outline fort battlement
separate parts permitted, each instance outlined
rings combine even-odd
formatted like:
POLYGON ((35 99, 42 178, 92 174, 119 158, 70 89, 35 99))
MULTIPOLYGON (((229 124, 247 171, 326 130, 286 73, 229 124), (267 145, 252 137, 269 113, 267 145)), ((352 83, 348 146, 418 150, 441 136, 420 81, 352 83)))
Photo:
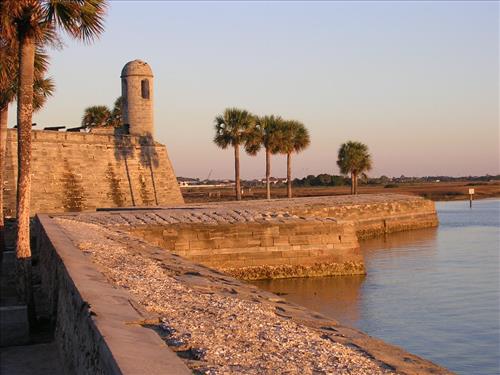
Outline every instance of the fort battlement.
MULTIPOLYGON (((31 215, 46 212, 87 211, 102 207, 119 207, 152 206, 184 203, 167 151, 166 146, 154 141, 154 125, 153 74, 149 64, 140 60, 134 60, 127 63, 121 71, 122 101, 122 126, 117 129, 100 126, 92 128, 89 132, 38 130, 32 131, 31 186, 31 215)), ((7 134, 3 189, 4 189, 4 213, 7 218, 15 216, 17 180, 17 130, 9 129, 7 134)))
MULTIPOLYGON (((94 210, 99 207, 124 207, 180 204, 184 203, 165 145, 153 141, 149 136, 109 135, 88 133, 47 131, 33 130, 32 135, 32 154, 31 213, 78 211, 94 210)), ((4 212, 7 217, 15 217, 17 166, 17 131, 9 128, 7 136, 4 189, 4 212)))

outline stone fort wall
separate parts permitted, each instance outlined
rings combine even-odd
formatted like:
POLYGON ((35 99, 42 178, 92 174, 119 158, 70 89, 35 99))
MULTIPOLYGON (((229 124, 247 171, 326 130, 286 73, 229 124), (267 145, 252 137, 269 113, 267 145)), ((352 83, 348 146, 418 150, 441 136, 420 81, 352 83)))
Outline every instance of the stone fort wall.
MULTIPOLYGON (((84 211, 104 207, 120 207, 183 204, 184 202, 165 146, 152 141, 150 137, 119 136, 99 134, 33 130, 32 135, 32 161, 31 214, 47 212, 84 211)), ((9 128, 7 138, 4 190, 4 212, 7 217, 15 217, 17 168, 17 131, 9 128)))

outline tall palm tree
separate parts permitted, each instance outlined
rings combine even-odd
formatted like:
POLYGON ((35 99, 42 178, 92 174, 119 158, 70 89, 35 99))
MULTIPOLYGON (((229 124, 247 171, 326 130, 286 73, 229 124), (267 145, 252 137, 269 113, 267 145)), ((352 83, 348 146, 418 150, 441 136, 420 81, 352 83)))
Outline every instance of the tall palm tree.
POLYGON ((234 147, 235 170, 235 182, 236 200, 241 200, 240 164, 240 146, 247 146, 251 148, 250 142, 252 137, 255 133, 254 126, 254 118, 248 111, 235 108, 227 108, 222 115, 218 115, 214 120, 216 133, 213 142, 222 149, 225 149, 230 146, 234 147))
POLYGON ((82 118, 81 125, 89 129, 92 128, 105 126, 109 124, 111 117, 111 112, 106 106, 102 105, 93 106, 89 107, 84 110, 84 114, 82 118))
POLYGON ((371 156, 368 151, 368 147, 363 143, 352 141, 348 141, 339 147, 337 165, 338 165, 341 173, 345 175, 351 173, 351 194, 357 194, 357 187, 359 175, 372 169, 372 163, 371 156))
POLYGON ((18 60, 19 68, 17 94, 18 155, 17 205, 16 209, 17 223, 17 236, 16 251, 18 275, 18 284, 20 297, 29 302, 29 290, 31 267, 31 254, 29 230, 30 214, 31 156, 31 128, 33 108, 33 92, 35 53, 36 45, 51 42, 58 41, 57 33, 59 29, 66 32, 72 37, 88 42, 92 41, 102 33, 104 16, 107 5, 105 0, 58 1, 52 0, 2 0, 0 4, 0 34, 8 41, 17 41, 19 48, 18 60))
POLYGON ((266 198, 271 200, 271 188, 270 184, 271 168, 271 155, 278 153, 281 142, 280 131, 280 127, 284 120, 279 116, 269 115, 271 116, 255 117, 255 132, 250 137, 250 139, 246 149, 249 154, 253 155, 263 146, 265 150, 266 162, 266 198))
MULTIPOLYGON (((6 43, 0 38, 0 42, 4 47, 0 49, 0 260, 5 249, 4 226, 3 203, 3 191, 5 160, 7 128, 8 122, 8 105, 15 100, 18 77, 18 47, 17 43, 6 43)), ((45 74, 48 68, 48 57, 44 51, 40 47, 36 49, 35 56, 34 86, 33 107, 35 111, 41 109, 48 97, 53 95, 54 90, 54 84, 51 78, 46 78, 45 74)))
POLYGON ((282 123, 280 127, 280 141, 279 152, 287 155, 287 197, 292 199, 292 171, 291 164, 292 154, 301 152, 309 146, 310 142, 310 136, 307 128, 301 122, 294 120, 287 120, 282 123))

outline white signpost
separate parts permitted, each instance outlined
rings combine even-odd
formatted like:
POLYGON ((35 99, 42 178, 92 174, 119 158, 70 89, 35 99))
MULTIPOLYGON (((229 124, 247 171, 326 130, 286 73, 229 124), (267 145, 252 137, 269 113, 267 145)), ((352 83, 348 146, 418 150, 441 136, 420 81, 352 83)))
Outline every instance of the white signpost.
POLYGON ((474 188, 469 188, 470 205, 470 208, 472 208, 472 204, 473 196, 475 193, 475 192, 474 188))

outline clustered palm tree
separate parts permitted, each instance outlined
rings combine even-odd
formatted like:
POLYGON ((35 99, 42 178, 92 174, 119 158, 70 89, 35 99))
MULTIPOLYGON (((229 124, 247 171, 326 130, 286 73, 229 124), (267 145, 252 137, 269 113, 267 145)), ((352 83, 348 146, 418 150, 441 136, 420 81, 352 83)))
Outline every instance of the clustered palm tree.
POLYGON ((122 113, 121 110, 122 101, 122 97, 118 97, 115 102, 113 109, 110 110, 107 106, 102 105, 92 106, 85 109, 82 119, 81 125, 86 128, 90 129, 98 127, 111 127, 116 128, 121 126, 122 113))
POLYGON ((338 153, 338 157, 337 164, 341 173, 346 175, 350 173, 351 175, 351 194, 357 194, 358 177, 368 171, 372 169, 372 163, 371 156, 368 151, 368 147, 363 143, 352 141, 348 141, 340 146, 338 153))
POLYGON ((233 146, 235 151, 235 177, 236 199, 241 201, 241 184, 240 180, 239 151, 240 146, 244 147, 247 153, 254 156, 263 146, 266 156, 266 192, 267 200, 271 198, 270 182, 271 168, 271 154, 287 154, 287 197, 292 198, 291 156, 293 152, 297 153, 307 148, 310 143, 309 132, 303 124, 294 120, 285 120, 278 116, 273 115, 260 117, 252 115, 248 111, 235 108, 228 108, 220 115, 215 118, 215 128, 216 134, 214 138, 215 145, 225 149, 229 146, 233 146))
POLYGON ((31 275, 31 255, 29 229, 30 213, 31 157, 31 129, 33 109, 33 97, 35 74, 35 54, 37 47, 59 42, 58 31, 64 31, 72 37, 90 43, 102 33, 104 26, 104 17, 107 6, 107 0, 85 0, 71 1, 49 0, 1 0, 0 5, 0 34, 2 42, 9 46, 18 45, 17 103, 18 147, 18 171, 16 215, 17 221, 16 251, 18 275, 18 284, 20 297, 28 302, 30 297, 29 292, 29 287, 31 275))

